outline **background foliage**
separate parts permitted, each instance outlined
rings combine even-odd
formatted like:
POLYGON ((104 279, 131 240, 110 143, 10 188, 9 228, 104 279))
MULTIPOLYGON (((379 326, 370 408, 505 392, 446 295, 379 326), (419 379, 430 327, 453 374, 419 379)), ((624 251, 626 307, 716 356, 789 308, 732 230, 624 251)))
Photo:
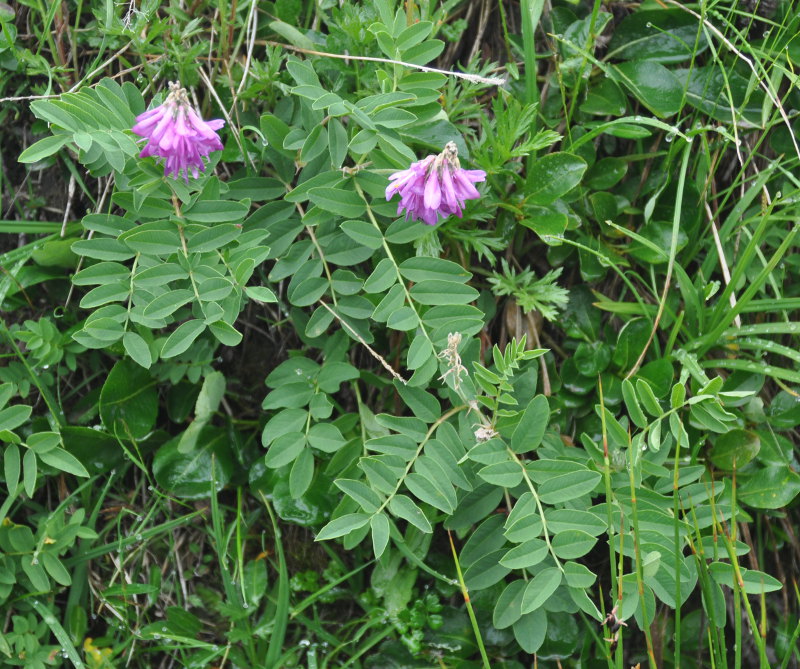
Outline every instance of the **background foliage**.
POLYGON ((0 655, 7 666, 467 667, 798 666, 797 426, 800 422, 797 253, 800 8, 794 0, 618 3, 452 0, 444 2, 130 2, 28 0, 0 8, 0 82, 3 98, 0 272, 0 435, 5 493, 0 509, 0 655), (225 118, 224 147, 198 180, 167 179, 152 159, 138 159, 134 117, 163 100, 169 80, 180 80, 205 118, 225 118), (435 228, 397 217, 396 203, 384 201, 387 176, 455 141, 463 166, 487 171, 481 198, 435 228))

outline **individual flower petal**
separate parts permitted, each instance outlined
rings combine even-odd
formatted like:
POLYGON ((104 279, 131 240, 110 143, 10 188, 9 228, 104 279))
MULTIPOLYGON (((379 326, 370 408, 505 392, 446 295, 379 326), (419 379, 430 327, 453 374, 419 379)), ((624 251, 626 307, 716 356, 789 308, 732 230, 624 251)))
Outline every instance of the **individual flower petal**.
POLYGON ((460 217, 466 200, 479 198, 480 194, 473 184, 485 180, 487 174, 481 170, 465 170, 460 167, 456 145, 450 141, 441 154, 429 156, 421 161, 413 163, 407 169, 393 173, 389 178, 390 182, 385 191, 386 199, 390 200, 394 195, 399 193, 398 215, 406 211, 406 219, 421 220, 430 225, 436 225, 440 216, 444 218, 454 214, 460 217))
POLYGON ((132 131, 146 140, 145 145, 140 153, 140 157, 153 156, 164 160, 165 175, 181 176, 188 182, 189 172, 196 178, 205 168, 205 160, 212 151, 222 150, 223 146, 216 131, 224 126, 224 121, 220 119, 203 121, 191 106, 185 90, 177 83, 170 82, 170 92, 163 104, 138 116, 132 131))

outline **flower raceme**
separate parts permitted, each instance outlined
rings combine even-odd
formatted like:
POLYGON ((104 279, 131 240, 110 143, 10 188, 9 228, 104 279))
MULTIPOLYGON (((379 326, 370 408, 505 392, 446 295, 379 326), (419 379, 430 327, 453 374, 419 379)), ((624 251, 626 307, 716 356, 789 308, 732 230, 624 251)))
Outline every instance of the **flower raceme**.
POLYGON ((430 225, 434 225, 438 222, 440 214, 444 218, 452 214, 461 217, 465 200, 477 199, 480 195, 474 184, 485 180, 487 174, 482 170, 467 170, 461 168, 455 143, 450 141, 439 155, 431 155, 424 159, 414 163, 407 169, 392 174, 389 178, 391 182, 386 189, 386 199, 390 200, 398 192, 401 197, 398 207, 398 215, 405 209, 406 219, 421 220, 430 225))
POLYGON ((204 160, 211 151, 222 150, 223 146, 216 131, 224 125, 224 121, 220 119, 203 121, 190 104, 186 91, 176 82, 169 82, 170 93, 164 103, 139 115, 132 129, 134 133, 148 141, 140 153, 140 157, 152 156, 164 159, 165 175, 181 176, 188 182, 189 171, 195 179, 205 168, 204 160))

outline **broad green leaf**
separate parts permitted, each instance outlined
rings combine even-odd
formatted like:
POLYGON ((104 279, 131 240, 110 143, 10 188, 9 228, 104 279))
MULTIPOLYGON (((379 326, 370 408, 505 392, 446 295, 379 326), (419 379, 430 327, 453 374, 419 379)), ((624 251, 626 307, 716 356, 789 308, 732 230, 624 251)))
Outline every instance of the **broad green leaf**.
POLYGON ((157 451, 153 463, 153 473, 159 485, 175 496, 187 499, 207 498, 212 492, 217 492, 226 486, 233 472, 233 460, 230 440, 226 430, 205 426, 199 436, 196 447, 188 453, 179 452, 180 436, 169 441, 157 451))
POLYGON ((761 445, 758 435, 754 432, 739 428, 735 428, 717 437, 709 453, 709 457, 712 463, 720 469, 730 471, 739 470, 746 465, 758 454, 761 445))
POLYGON ((102 285, 130 278, 130 269, 120 263, 110 262, 100 262, 86 268, 75 274, 72 278, 73 285, 102 285))
POLYGON ((33 497, 35 490, 37 479, 37 462, 35 453, 31 450, 27 450, 23 457, 23 485, 25 492, 29 497, 33 497))
POLYGON ((501 564, 500 560, 504 553, 504 549, 500 549, 482 556, 474 563, 464 570, 464 580, 468 589, 470 592, 491 587, 502 580, 509 573, 510 569, 501 564))
POLYGON ((32 412, 32 407, 25 405, 13 405, 0 410, 0 431, 11 430, 15 429, 27 421, 32 412))
POLYGON ((452 282, 465 283, 471 278, 471 273, 454 262, 438 258, 423 256, 416 256, 403 261, 399 266, 400 274, 408 280, 417 283, 428 280, 439 280, 452 282))
POLYGON ((361 481, 350 479, 337 479, 334 484, 346 494, 352 498, 368 513, 374 513, 380 506, 382 502, 381 497, 368 486, 361 481))
POLYGON ((329 285, 327 279, 323 277, 311 277, 294 286, 290 286, 287 296, 293 305, 302 307, 311 305, 318 301, 325 293, 329 285))
POLYGON ((169 316, 181 307, 194 298, 194 294, 191 290, 185 289, 175 289, 161 295, 152 300, 144 309, 143 314, 149 318, 161 319, 169 316))
POLYGON ((542 570, 529 582, 523 595, 521 609, 523 613, 529 613, 540 608, 555 591, 561 583, 562 573, 557 567, 549 567, 542 570))
POLYGON ((579 588, 590 588, 595 582, 598 577, 585 566, 579 563, 570 561, 563 564, 565 580, 569 586, 579 588))
POLYGON ((520 421, 515 429, 511 439, 511 448, 516 453, 526 453, 536 449, 540 444, 549 423, 550 412, 547 398, 543 395, 538 395, 531 400, 526 408, 520 421))
POLYGON ((113 261, 128 260, 136 254, 129 247, 116 239, 102 238, 94 238, 86 240, 79 240, 72 244, 71 248, 74 253, 99 260, 113 261))
POLYGON ((353 513, 342 516, 331 521, 320 530, 316 537, 316 541, 321 541, 336 538, 345 535, 366 525, 370 522, 370 515, 363 513, 353 513))
POLYGON ((513 625, 513 629, 515 638, 524 651, 532 655, 540 649, 546 635, 548 622, 546 613, 542 608, 538 610, 525 614, 513 625))
POLYGON ((122 339, 124 347, 128 355, 138 364, 147 370, 152 364, 152 357, 149 347, 143 338, 138 333, 128 331, 124 334, 122 339))
POLYGON ((123 438, 141 439, 147 435, 154 427, 158 411, 158 397, 155 382, 147 371, 131 360, 123 359, 116 363, 109 374, 100 392, 99 409, 102 421, 108 431, 123 438))
POLYGON ((50 156, 60 150, 72 137, 68 134, 58 134, 41 139, 25 149, 19 156, 17 160, 22 163, 34 163, 50 156))
POLYGON ((657 62, 648 59, 622 63, 612 66, 612 71, 614 78, 628 88, 641 103, 659 117, 668 117, 678 112, 681 108, 683 96, 683 89, 677 77, 669 69, 657 62))
POLYGON ((252 299, 264 303, 273 303, 278 301, 277 297, 271 289, 261 286, 249 286, 244 289, 245 294, 252 299))
POLYGON ((691 14, 676 8, 660 8, 647 10, 640 9, 626 16, 615 28, 608 48, 615 59, 630 60, 649 60, 665 63, 672 63, 684 61, 706 50, 707 44, 704 33, 699 30, 698 22, 691 14))
POLYGON ((188 278, 188 271, 175 263, 162 263, 155 266, 139 271, 134 276, 134 282, 137 287, 148 288, 163 286, 170 282, 175 280, 188 278))
POLYGON ((372 224, 364 221, 354 220, 343 221, 340 227, 342 231, 356 243, 367 247, 374 250, 382 246, 383 242, 383 237, 379 230, 375 228, 372 224))
POLYGON ((571 501, 594 490, 601 479, 601 473, 585 470, 559 475, 548 479, 541 484, 539 491, 541 501, 548 504, 556 504, 571 501))
POLYGON ((246 601, 252 606, 257 605, 266 594, 268 585, 267 560, 259 559, 250 560, 245 564, 244 569, 242 582, 243 582, 246 601))
POLYGON ((116 282, 98 286, 89 291, 80 301, 80 307, 86 309, 95 308, 113 302, 117 302, 126 300, 130 293, 130 285, 129 280, 116 282))
POLYGON ((575 559, 581 557, 590 551, 596 543, 597 539, 589 534, 580 530, 574 529, 570 529, 561 532, 555 535, 551 541, 554 550, 557 556, 564 559, 575 559))
POLYGON ((221 248, 235 239, 240 235, 242 230, 240 226, 228 223, 229 224, 218 224, 195 233, 187 241, 187 250, 191 253, 205 253, 210 251, 214 251, 221 248))
POLYGON ((410 292, 412 299, 422 305, 443 305, 466 304, 477 299, 479 294, 474 288, 457 282, 438 280, 426 280, 414 285, 410 292))
POLYGON ((58 584, 65 586, 70 586, 72 582, 70 574, 55 554, 45 550, 39 554, 39 559, 47 572, 58 584))
POLYGON ((594 536, 604 533, 607 529, 607 521, 596 514, 589 511, 585 511, 580 509, 549 509, 544 513, 548 528, 553 533, 557 533, 575 529, 580 530, 594 536))
POLYGON ((379 513, 372 516, 370 520, 370 524, 374 554, 376 559, 380 558, 384 552, 388 544, 390 533, 390 519, 383 513, 379 513))
POLYGON ((264 461, 267 467, 273 469, 277 469, 293 462, 300 454, 306 446, 306 435, 300 432, 290 432, 279 437, 272 442, 267 451, 264 461))
POLYGON ((353 191, 340 188, 317 187, 309 190, 308 194, 311 202, 328 212, 351 219, 355 219, 363 215, 365 210, 365 203, 359 194, 353 191))
MULTIPOLYGON (((238 223, 242 221, 250 209, 250 205, 248 200, 240 202, 225 200, 208 200, 200 199, 191 207, 183 212, 183 216, 188 221, 215 225, 211 230, 215 230, 216 224, 227 223, 238 223)), ((196 243, 201 249, 211 243, 210 249, 217 248, 215 239, 218 234, 229 241, 237 235, 227 226, 221 226, 222 232, 209 233, 208 239, 204 237, 196 243)), ((195 248, 195 252, 202 252, 195 248)))
POLYGON ((622 395, 630 417, 633 422, 637 427, 642 428, 646 427, 649 421, 642 410, 640 405, 633 385, 629 379, 625 378, 622 382, 622 395))
POLYGON ((431 342, 425 335, 418 335, 412 342, 409 348, 407 356, 407 369, 414 370, 418 369, 427 362, 430 357, 434 355, 434 350, 431 342))
POLYGON ((518 545, 511 549, 501 558, 500 563, 511 569, 522 569, 535 566, 541 562, 546 557, 548 550, 546 542, 542 539, 534 538, 518 545))
POLYGON ((146 255, 163 256, 178 252, 181 247, 181 242, 177 231, 169 230, 144 230, 139 232, 135 232, 124 237, 124 243, 132 250, 146 255))
POLYGON ((751 474, 739 476, 738 480, 737 499, 756 509, 777 509, 786 506, 793 501, 800 492, 800 475, 792 471, 785 465, 770 465, 751 474))
POLYGON ((165 359, 177 356, 186 351, 205 329, 205 324, 199 320, 190 320, 183 323, 167 338, 161 351, 161 358, 165 359))
POLYGON ((564 195, 578 184, 587 168, 587 163, 578 156, 563 152, 558 152, 545 155, 537 159, 530 171, 528 178, 529 187, 526 194, 530 203, 538 205, 549 205, 564 195))
POLYGON ((326 453, 332 453, 337 451, 344 445, 346 441, 341 432, 336 426, 330 423, 315 423, 308 431, 308 440, 311 446, 326 453))
POLYGON ((40 460, 49 465, 61 471, 78 476, 85 477, 89 477, 89 474, 77 458, 62 448, 56 448, 54 449, 37 453, 40 460))
POLYGON ((300 498, 305 494, 309 487, 313 478, 314 472, 314 458, 310 449, 305 448, 295 460, 290 471, 289 480, 289 488, 291 496, 296 499, 300 498))
POLYGON ((455 493, 449 480, 432 480, 418 473, 412 473, 407 476, 405 480, 406 488, 420 500, 433 506, 448 514, 452 514, 456 505, 456 498, 455 493))
POLYGON ((527 582, 521 579, 517 579, 508 584, 504 590, 498 598, 493 611, 493 624, 496 629, 504 629, 511 626, 519 620, 522 615, 521 610, 521 606, 522 598, 527 582))
POLYGON ((4 468, 4 473, 6 488, 8 492, 9 498, 13 497, 17 488, 19 482, 21 470, 21 462, 19 448, 15 443, 6 444, 3 456, 4 468))
POLYGON ((478 475, 484 480, 494 485, 506 488, 513 488, 523 481, 523 473, 521 468, 517 463, 507 460, 505 461, 487 465, 478 471, 478 475))
POLYGON ((365 282, 363 287, 365 292, 371 294, 383 293, 391 288, 393 284, 397 281, 397 273, 393 262, 387 258, 383 258, 377 265, 365 282))
POLYGON ((236 346, 241 342, 243 335, 230 324, 223 320, 219 320, 209 324, 209 329, 217 340, 224 345, 229 346, 236 346))
POLYGON ((402 494, 397 494, 389 501, 389 510, 396 516, 404 519, 425 533, 431 533, 433 530, 428 519, 419 507, 408 497, 402 494))

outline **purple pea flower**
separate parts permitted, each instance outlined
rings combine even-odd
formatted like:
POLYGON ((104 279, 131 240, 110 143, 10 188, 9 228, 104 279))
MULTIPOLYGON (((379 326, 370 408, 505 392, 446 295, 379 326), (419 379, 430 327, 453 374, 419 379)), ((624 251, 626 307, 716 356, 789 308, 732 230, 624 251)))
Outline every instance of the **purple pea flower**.
POLYGON ((397 192, 401 197, 398 207, 398 215, 406 210, 406 219, 421 220, 430 225, 436 225, 440 215, 445 218, 453 213, 461 218, 465 200, 478 198, 480 194, 473 184, 485 180, 487 174, 482 170, 466 170, 461 168, 455 143, 449 141, 440 155, 431 155, 420 161, 411 164, 410 168, 392 174, 389 178, 391 182, 386 189, 386 199, 390 200, 397 192))
POLYGON ((182 176, 187 183, 190 170, 195 179, 205 168, 204 160, 211 151, 222 150, 223 146, 216 132, 225 124, 220 118, 204 122, 191 106, 186 91, 176 82, 169 82, 170 93, 164 103, 139 115, 131 131, 148 141, 140 153, 140 157, 152 156, 164 159, 165 175, 182 176))

